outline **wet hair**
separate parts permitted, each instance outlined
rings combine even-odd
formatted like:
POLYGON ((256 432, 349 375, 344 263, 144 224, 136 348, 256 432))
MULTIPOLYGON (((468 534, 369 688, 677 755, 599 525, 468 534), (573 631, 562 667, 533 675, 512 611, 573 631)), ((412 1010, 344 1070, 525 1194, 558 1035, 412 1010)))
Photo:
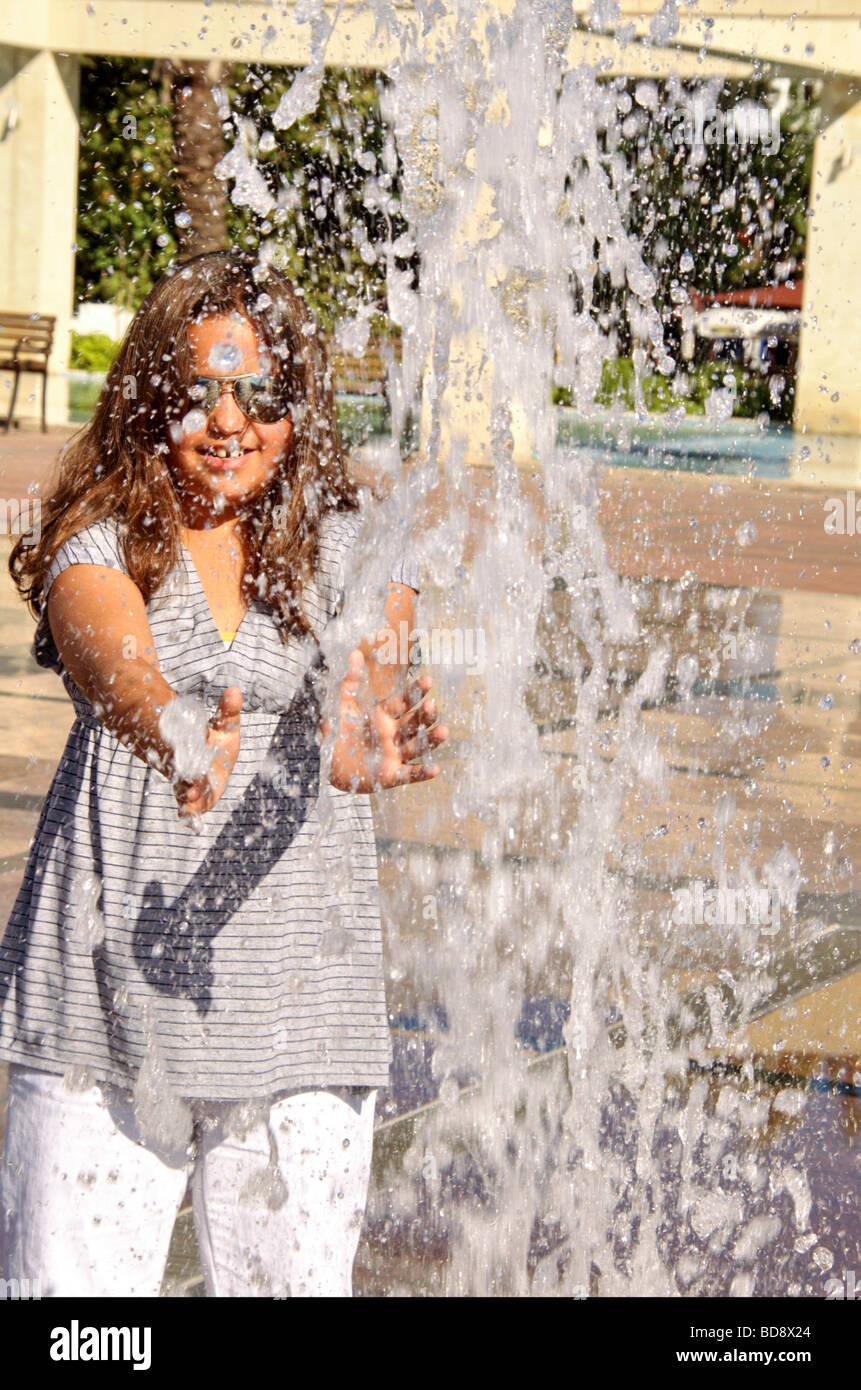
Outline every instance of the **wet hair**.
POLYGON ((112 516, 118 517, 127 571, 148 603, 182 555, 180 500, 168 463, 169 434, 189 408, 187 392, 193 366, 187 328, 200 319, 240 313, 254 325, 262 352, 267 350, 277 387, 292 401, 293 434, 286 455, 268 487, 252 501, 237 523, 247 560, 242 589, 245 600, 266 599, 277 614, 284 638, 312 633, 301 603, 302 588, 317 568, 320 525, 327 512, 358 510, 357 488, 349 476, 337 427, 331 376, 318 326, 293 284, 275 268, 237 250, 203 254, 178 264, 152 288, 129 326, 89 422, 62 450, 57 484, 43 504, 39 544, 32 545, 22 536, 12 550, 8 569, 34 615, 42 613, 44 577, 60 546, 84 527, 112 516))

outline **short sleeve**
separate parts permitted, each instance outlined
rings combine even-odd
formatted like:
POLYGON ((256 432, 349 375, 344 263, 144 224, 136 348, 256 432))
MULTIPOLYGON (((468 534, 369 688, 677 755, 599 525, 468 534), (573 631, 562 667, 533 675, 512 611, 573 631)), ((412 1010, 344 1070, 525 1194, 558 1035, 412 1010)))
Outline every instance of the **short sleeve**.
POLYGON ((127 573, 123 556, 118 524, 115 519, 111 518, 92 524, 71 537, 59 548, 46 572, 41 596, 42 607, 34 638, 32 652, 37 664, 62 671, 62 663, 53 640, 47 614, 47 600, 50 588, 55 578, 68 567, 79 564, 103 565, 127 573))
POLYGON ((411 552, 406 551, 401 556, 391 572, 390 582, 406 585, 420 593, 420 575, 418 565, 411 552))
POLYGON ((65 569, 76 564, 87 564, 100 565, 126 572, 117 522, 111 518, 88 526, 68 539, 58 550, 46 573, 42 593, 43 600, 47 598, 52 581, 65 569))
MULTIPOLYGON (((359 535, 360 523, 358 514, 354 512, 332 512, 326 516, 321 527, 319 561, 315 579, 329 618, 337 617, 340 613, 345 599, 344 589, 347 558, 359 535)), ((419 568, 411 553, 403 548, 390 572, 390 582, 404 584, 420 592, 419 568)))
POLYGON ((315 576, 315 583, 324 603, 327 620, 339 616, 344 603, 346 558, 358 535, 359 527, 355 513, 336 513, 328 513, 321 524, 318 566, 315 576))

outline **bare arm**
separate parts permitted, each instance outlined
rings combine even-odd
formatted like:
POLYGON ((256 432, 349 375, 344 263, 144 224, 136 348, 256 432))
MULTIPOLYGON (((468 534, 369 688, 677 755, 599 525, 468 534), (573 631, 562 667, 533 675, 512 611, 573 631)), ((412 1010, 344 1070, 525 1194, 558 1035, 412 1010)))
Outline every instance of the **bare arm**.
POLYGON ((414 628, 417 592, 407 585, 390 582, 384 608, 385 623, 372 642, 365 640, 358 645, 365 658, 375 700, 379 701, 404 691, 409 664, 410 635, 414 628), (381 649, 392 646, 391 637, 393 633, 398 657, 398 663, 382 662, 378 659, 381 649), (401 643, 402 622, 406 624, 406 643, 401 643))
MULTIPOLYGON (((159 722, 163 710, 178 694, 161 674, 142 594, 129 576, 103 565, 69 565, 53 582, 48 597, 48 616, 54 640, 66 671, 94 707, 94 711, 105 727, 142 759, 174 781, 173 749, 160 733, 159 722)), ((213 767, 209 777, 177 791, 183 812, 197 813, 211 808, 222 792, 236 755, 229 756, 234 738, 238 752, 238 718, 242 694, 230 687, 212 721, 208 741, 215 745, 217 754, 226 751, 228 766, 213 767)))

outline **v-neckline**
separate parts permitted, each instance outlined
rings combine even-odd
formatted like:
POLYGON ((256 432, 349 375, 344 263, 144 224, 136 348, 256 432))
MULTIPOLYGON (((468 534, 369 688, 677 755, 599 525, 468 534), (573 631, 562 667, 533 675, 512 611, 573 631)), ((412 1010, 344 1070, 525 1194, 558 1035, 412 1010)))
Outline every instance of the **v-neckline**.
POLYGON ((196 581, 209 618, 211 629, 217 634, 222 652, 226 654, 233 650, 239 635, 240 631, 253 605, 247 607, 235 629, 232 640, 226 646, 221 634, 221 630, 216 621, 193 555, 184 541, 180 538, 182 547, 193 576, 196 581))

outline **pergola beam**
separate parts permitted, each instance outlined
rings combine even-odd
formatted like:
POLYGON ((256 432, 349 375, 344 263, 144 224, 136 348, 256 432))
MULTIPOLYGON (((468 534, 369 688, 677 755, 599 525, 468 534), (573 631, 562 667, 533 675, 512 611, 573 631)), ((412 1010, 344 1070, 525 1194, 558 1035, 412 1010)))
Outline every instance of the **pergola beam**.
MULTIPOLYGON (((570 65, 601 63, 603 72, 659 76, 682 72, 680 64, 691 65, 690 76, 718 71, 742 77, 755 68, 777 76, 824 75, 861 76, 861 25, 852 0, 831 0, 800 13, 790 0, 733 0, 732 4, 707 1, 679 15, 677 32, 664 41, 649 36, 662 0, 621 0, 621 21, 602 34, 587 26, 588 5, 577 3, 571 7, 581 29, 571 39, 568 55, 570 65)), ((311 57, 310 25, 295 20, 292 3, 275 10, 267 0, 243 0, 242 5, 206 5, 200 0, 40 0, 26 6, 9 6, 0 18, 0 44, 72 54, 92 53, 201 60, 234 57, 235 61, 304 66, 311 57)), ((378 30, 372 8, 361 0, 344 0, 327 48, 326 61, 332 66, 387 67, 400 55, 398 41, 378 30)), ((420 24, 411 4, 395 6, 404 24, 420 24)), ((508 13, 507 0, 488 0, 488 9, 508 13)), ((331 4, 326 10, 333 20, 338 8, 331 4)))

